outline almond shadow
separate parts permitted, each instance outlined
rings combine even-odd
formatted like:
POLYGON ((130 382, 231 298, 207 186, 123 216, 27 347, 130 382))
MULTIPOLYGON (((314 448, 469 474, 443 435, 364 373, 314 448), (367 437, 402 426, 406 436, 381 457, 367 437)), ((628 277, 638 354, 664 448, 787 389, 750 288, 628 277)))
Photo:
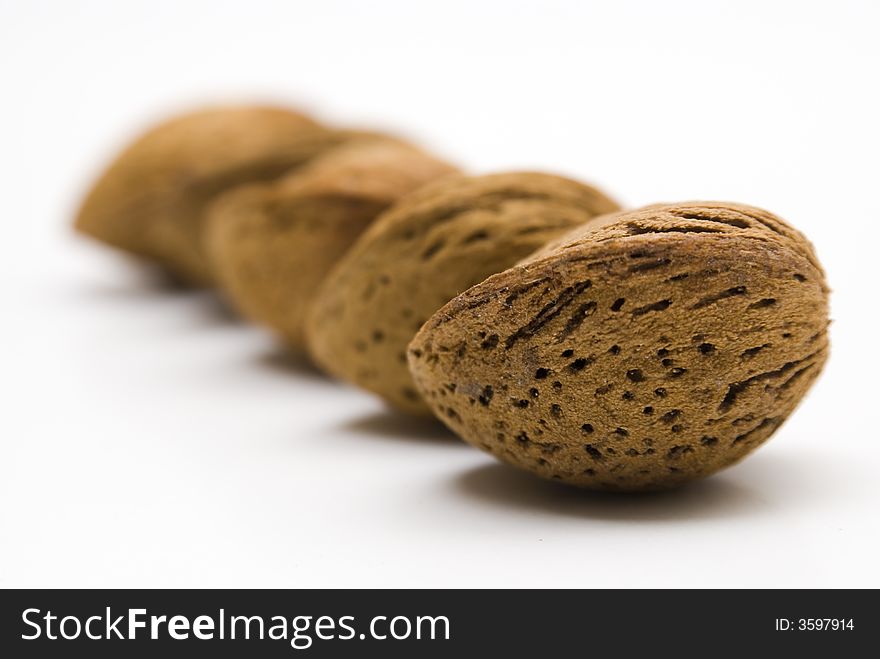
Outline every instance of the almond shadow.
POLYGON ((257 357, 257 361, 261 366, 283 375, 287 376, 291 375, 306 379, 327 382, 332 381, 308 359, 305 355, 299 354, 287 349, 283 345, 277 344, 257 357))
POLYGON ((716 476, 675 490, 652 493, 615 493, 593 492, 543 480, 506 465, 496 463, 477 467, 455 477, 452 483, 453 490, 459 495, 484 505, 532 514, 537 513, 576 518, 638 523, 649 523, 726 518, 766 512, 771 506, 753 490, 725 476, 716 476))
POLYGON ((432 417, 422 417, 404 414, 388 408, 369 413, 346 421, 341 425, 341 429, 349 433, 370 437, 382 440, 403 441, 414 443, 446 444, 452 446, 458 445, 465 447, 466 445, 438 420, 432 417))

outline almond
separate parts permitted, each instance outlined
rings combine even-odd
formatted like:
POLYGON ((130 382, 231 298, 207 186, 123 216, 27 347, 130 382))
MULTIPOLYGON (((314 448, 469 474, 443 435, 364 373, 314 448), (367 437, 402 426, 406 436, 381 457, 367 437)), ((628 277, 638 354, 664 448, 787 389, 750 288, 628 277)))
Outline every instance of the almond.
POLYGON ((416 385, 434 412, 463 439, 508 463, 547 478, 590 489, 639 491, 668 488, 706 476, 742 459, 771 436, 790 415, 821 371, 828 353, 828 292, 822 269, 808 240, 780 219, 764 210, 732 203, 694 202, 654 206, 617 215, 601 228, 580 227, 519 264, 465 291, 433 315, 409 346, 408 357, 416 385))

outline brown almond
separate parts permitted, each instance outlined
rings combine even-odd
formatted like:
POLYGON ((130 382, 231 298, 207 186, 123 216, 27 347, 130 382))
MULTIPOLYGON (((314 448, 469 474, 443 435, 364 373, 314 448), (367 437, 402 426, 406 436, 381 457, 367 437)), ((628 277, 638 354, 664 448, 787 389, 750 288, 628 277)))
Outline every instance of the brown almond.
POLYGON ((402 196, 432 180, 456 172, 454 167, 402 142, 388 139, 357 142, 336 148, 307 166, 273 183, 249 186, 231 193, 218 200, 210 212, 207 234, 207 243, 216 274, 235 306, 252 319, 271 328, 294 350, 304 349, 303 328, 306 311, 319 285, 330 269, 372 221, 402 196))
POLYGON ((434 412, 468 442, 513 465, 543 477, 591 489, 636 491, 667 488, 704 477, 740 460, 770 437, 790 414, 820 373, 828 353, 828 292, 822 270, 808 241, 778 217, 753 207, 727 203, 697 202, 649 207, 615 216, 610 224, 595 230, 579 228, 521 263, 467 290, 435 314, 412 341, 408 354, 415 382, 434 412))
POLYGON ((506 269, 555 237, 619 206, 596 189, 562 177, 539 173, 507 173, 473 177, 451 176, 412 193, 377 219, 327 277, 314 300, 308 325, 308 347, 315 361, 330 373, 378 394, 396 407, 412 413, 430 414, 429 409, 417 394, 406 361, 406 346, 427 318, 451 298, 490 275, 506 269))
POLYGON ((275 107, 246 106, 208 109, 172 118, 147 132, 121 153, 91 189, 78 214, 75 225, 78 230, 110 245, 158 262, 184 281, 202 284, 211 282, 212 275, 204 253, 202 234, 205 207, 221 192, 245 183, 273 179, 311 159, 318 154, 349 140, 358 133, 328 130, 303 114, 275 107))

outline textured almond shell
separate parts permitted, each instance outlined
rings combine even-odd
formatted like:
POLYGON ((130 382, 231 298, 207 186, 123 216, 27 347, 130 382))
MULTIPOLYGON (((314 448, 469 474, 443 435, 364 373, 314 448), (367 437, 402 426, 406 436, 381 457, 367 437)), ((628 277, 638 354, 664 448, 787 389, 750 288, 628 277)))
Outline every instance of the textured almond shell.
POLYGON ((350 139, 351 132, 326 130, 310 118, 296 112, 274 107, 229 107, 208 109, 173 118, 147 132, 121 153, 88 193, 75 221, 77 229, 105 243, 160 263, 183 280, 203 284, 213 280, 201 242, 205 209, 218 194, 244 183, 273 179, 311 159, 318 154, 350 139))
POLYGON ((387 139, 358 142, 337 148, 305 167, 273 183, 250 186, 225 195, 211 209, 208 223, 207 244, 214 269, 222 286, 236 307, 252 319, 273 329, 293 350, 304 351, 303 326, 308 307, 324 277, 355 240, 376 217, 405 194, 432 180, 456 172, 454 167, 400 141, 387 139))
POLYGON ((748 206, 711 202, 655 206, 615 216, 610 224, 595 230, 580 228, 516 266, 473 287, 438 311, 413 340, 407 353, 415 382, 434 412, 465 440, 506 462, 544 477, 591 489, 636 491, 668 488, 703 477, 739 460, 766 440, 791 413, 819 373, 827 357, 828 293, 822 270, 807 239, 774 215, 748 206))
POLYGON ((594 188, 562 177, 539 173, 519 172, 470 177, 453 175, 410 194, 373 223, 326 278, 311 308, 307 334, 309 351, 316 362, 328 372, 382 396, 389 404, 411 413, 430 414, 429 409, 417 394, 406 362, 406 346, 427 318, 454 296, 492 274, 504 270, 560 234, 603 213, 618 209, 617 204, 594 188))

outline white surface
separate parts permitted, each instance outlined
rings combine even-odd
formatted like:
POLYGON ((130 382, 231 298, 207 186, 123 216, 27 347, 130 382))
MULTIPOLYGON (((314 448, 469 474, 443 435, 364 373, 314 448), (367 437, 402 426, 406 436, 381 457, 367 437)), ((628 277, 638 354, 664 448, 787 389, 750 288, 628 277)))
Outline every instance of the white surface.
POLYGON ((880 586, 880 439, 877 427, 877 255, 880 220, 878 154, 880 150, 880 4, 873 2, 457 2, 13 2, 0 0, 0 174, 3 216, 0 250, 0 386, 0 586, 880 586), (69 233, 70 215, 93 175, 132 133, 166 112, 213 100, 254 98, 299 102, 332 119, 399 129, 477 172, 525 167, 550 169, 599 183, 630 205, 697 198, 737 200, 766 207, 789 219, 813 239, 833 285, 832 361, 803 406, 768 445, 741 465, 677 494, 642 498, 603 497, 571 491, 515 473, 436 429, 395 416, 368 396, 285 361, 261 330, 235 322, 209 294, 166 291, 146 271, 69 233))

